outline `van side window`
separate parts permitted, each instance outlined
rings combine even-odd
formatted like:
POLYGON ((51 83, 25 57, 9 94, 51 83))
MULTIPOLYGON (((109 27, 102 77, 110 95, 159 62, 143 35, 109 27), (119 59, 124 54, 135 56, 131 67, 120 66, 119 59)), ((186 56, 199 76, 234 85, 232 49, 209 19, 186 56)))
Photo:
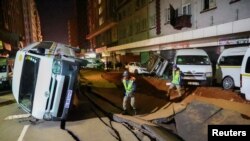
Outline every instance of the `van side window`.
POLYGON ((225 56, 221 58, 219 63, 220 65, 231 66, 241 66, 242 62, 244 56, 242 55, 238 55, 240 56, 225 56))
POLYGON ((246 65, 246 70, 245 71, 246 73, 250 73, 250 57, 248 57, 246 65))

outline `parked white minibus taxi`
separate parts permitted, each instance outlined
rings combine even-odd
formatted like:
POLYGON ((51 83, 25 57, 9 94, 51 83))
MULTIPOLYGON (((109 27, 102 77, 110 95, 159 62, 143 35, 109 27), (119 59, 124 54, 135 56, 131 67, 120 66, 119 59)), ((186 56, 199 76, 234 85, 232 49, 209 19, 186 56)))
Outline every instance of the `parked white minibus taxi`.
POLYGON ((243 59, 242 63, 241 76, 240 74, 241 82, 241 87, 240 89, 242 94, 245 94, 245 98, 248 100, 250 100, 250 48, 248 47, 243 59))
POLYGON ((182 80, 184 85, 211 85, 212 83, 212 78, 213 74, 212 69, 212 64, 208 55, 203 49, 179 49, 181 50, 176 50, 175 58, 174 59, 174 63, 179 67, 183 74, 182 80))
POLYGON ((218 59, 216 66, 216 82, 220 84, 222 84, 223 89, 232 89, 236 87, 240 88, 241 89, 241 93, 245 94, 246 99, 250 100, 250 86, 248 89, 247 87, 250 83, 250 68, 246 65, 250 65, 248 61, 247 63, 247 58, 249 58, 250 54, 250 48, 248 47, 233 47, 235 48, 230 48, 223 50, 218 59), (247 66, 248 67, 249 70, 247 70, 247 66))

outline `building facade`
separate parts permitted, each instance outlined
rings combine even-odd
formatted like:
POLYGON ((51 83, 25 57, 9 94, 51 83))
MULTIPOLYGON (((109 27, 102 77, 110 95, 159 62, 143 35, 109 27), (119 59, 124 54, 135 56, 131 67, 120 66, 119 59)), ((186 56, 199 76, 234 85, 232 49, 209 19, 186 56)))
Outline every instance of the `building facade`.
POLYGON ((15 50, 28 44, 37 41, 42 41, 41 28, 40 24, 40 20, 36 6, 34 0, 11 0, 13 1, 5 0, 1 0, 2 17, 3 25, 0 30, 0 39, 3 43, 4 48, 10 51, 15 50))
POLYGON ((117 5, 117 1, 115 0, 89 0, 88 3, 88 19, 89 33, 86 38, 90 41, 90 47, 93 51, 94 50, 101 47, 112 46, 117 44, 117 34, 116 21, 115 6, 117 5))
MULTIPOLYGON (((116 8, 116 19, 115 19, 117 31, 117 44, 106 44, 105 51, 112 56, 112 54, 120 54, 120 58, 129 54, 139 55, 141 63, 148 59, 144 57, 153 52, 171 60, 173 58, 176 49, 187 48, 203 48, 210 56, 212 62, 215 63, 219 55, 224 48, 243 46, 249 46, 250 24, 250 11, 248 7, 250 6, 250 1, 246 0, 122 0, 117 3, 116 8)), ((104 45, 96 43, 93 39, 93 44, 95 44, 95 50, 99 50, 103 51, 102 46, 104 45)), ((96 16, 96 19, 91 22, 95 23, 99 20, 96 16)), ((98 30, 103 30, 100 26, 98 30)))

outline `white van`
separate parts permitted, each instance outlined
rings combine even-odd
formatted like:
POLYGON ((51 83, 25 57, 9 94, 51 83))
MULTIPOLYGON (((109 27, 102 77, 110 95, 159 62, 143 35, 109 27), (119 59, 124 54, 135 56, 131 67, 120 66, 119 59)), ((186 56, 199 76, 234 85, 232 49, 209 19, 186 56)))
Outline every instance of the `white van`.
POLYGON ((74 91, 74 87, 75 81, 77 77, 79 65, 75 58, 75 54, 74 49, 67 45, 62 44, 54 42, 48 42, 44 41, 42 42, 35 42, 22 49, 17 52, 15 59, 13 75, 12 88, 13 95, 17 102, 26 112, 31 114, 35 119, 57 120, 66 119, 71 106, 74 91))
POLYGON ((212 75, 213 77, 212 69, 212 65, 208 55, 204 50, 200 49, 179 49, 181 50, 176 50, 175 58, 174 59, 174 63, 179 67, 182 72, 184 76, 182 78, 184 85, 211 85, 212 83, 212 75))
POLYGON ((223 51, 220 55, 217 61, 216 68, 216 81, 218 84, 222 84, 222 87, 225 89, 232 89, 236 87, 240 88, 240 76, 242 61, 247 49, 247 47, 236 47, 234 48, 230 48, 223 50, 223 51))
POLYGON ((244 94, 246 99, 249 100, 250 100, 250 48, 248 47, 244 56, 242 63, 241 73, 240 77, 241 83, 241 87, 240 89, 242 94, 244 94))

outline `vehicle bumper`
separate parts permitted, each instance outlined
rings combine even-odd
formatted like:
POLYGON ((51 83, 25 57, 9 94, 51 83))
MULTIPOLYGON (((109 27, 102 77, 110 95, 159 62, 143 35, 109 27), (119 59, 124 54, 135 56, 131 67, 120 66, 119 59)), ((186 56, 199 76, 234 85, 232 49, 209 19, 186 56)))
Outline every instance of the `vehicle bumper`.
POLYGON ((187 85, 202 86, 211 86, 212 84, 212 78, 207 78, 205 79, 184 79, 182 83, 183 85, 187 85))

